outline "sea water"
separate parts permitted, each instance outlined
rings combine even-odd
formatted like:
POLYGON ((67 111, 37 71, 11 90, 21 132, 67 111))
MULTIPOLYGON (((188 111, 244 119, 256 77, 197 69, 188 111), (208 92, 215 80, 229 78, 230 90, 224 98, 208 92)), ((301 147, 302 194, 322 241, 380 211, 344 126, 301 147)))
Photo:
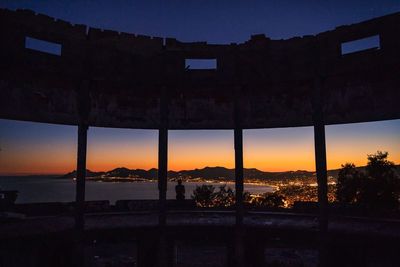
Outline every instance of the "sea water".
MULTIPOLYGON (((14 176, 4 176, 0 178, 0 190, 17 190, 19 191, 16 203, 43 202, 70 202, 75 200, 75 182, 71 179, 61 179, 53 177, 39 176, 26 177, 14 176)), ((127 199, 158 199, 157 181, 125 182, 109 182, 87 181, 86 185, 85 200, 108 200, 113 204, 116 200, 127 199)), ((225 183, 191 182, 184 182, 186 198, 190 198, 194 189, 198 186, 205 184, 212 185, 217 188, 222 185, 226 184, 226 186, 234 189, 235 185, 231 182, 225 183)), ((257 184, 245 184, 245 190, 253 194, 259 194, 267 192, 271 192, 275 189, 267 185, 257 184)), ((168 182, 167 191, 167 199, 175 199, 175 182, 168 182)))

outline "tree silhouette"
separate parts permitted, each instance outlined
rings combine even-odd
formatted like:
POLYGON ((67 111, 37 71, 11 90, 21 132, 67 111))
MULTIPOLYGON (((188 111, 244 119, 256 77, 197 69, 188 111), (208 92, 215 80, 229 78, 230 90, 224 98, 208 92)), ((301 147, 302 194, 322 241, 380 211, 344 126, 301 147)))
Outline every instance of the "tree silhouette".
POLYGON ((338 178, 337 189, 336 194, 338 202, 345 203, 355 203, 359 202, 362 179, 361 173, 357 171, 356 166, 352 163, 347 163, 343 165, 338 174, 338 178))
POLYGON ((285 205, 285 199, 282 195, 277 192, 268 192, 263 194, 258 198, 257 199, 255 203, 256 205, 261 207, 276 208, 283 208, 285 205))
POLYGON ((195 190, 193 192, 192 198, 196 203, 197 206, 204 207, 210 207, 214 206, 214 199, 216 194, 215 191, 215 187, 212 185, 204 185, 204 184, 200 186, 196 186, 195 190))
POLYGON ((375 154, 368 155, 368 162, 364 173, 357 170, 354 164, 350 163, 346 163, 339 172, 337 187, 337 200, 342 203, 358 204, 367 208, 378 209, 395 209, 399 206, 400 188, 400 180, 398 175, 395 170, 396 167, 394 163, 388 160, 388 152, 377 151, 375 154))
POLYGON ((215 193, 215 196, 214 205, 220 207, 228 207, 234 205, 235 201, 235 194, 233 190, 230 187, 226 188, 226 185, 223 185, 219 187, 219 191, 215 193))
MULTIPOLYGON (((195 202, 197 206, 202 207, 232 207, 235 203, 235 191, 225 185, 219 186, 218 191, 216 189, 213 185, 204 185, 197 186, 193 192, 191 197, 195 202)), ((243 192, 243 202, 250 202, 251 197, 249 192, 243 192)))
POLYGON ((367 179, 365 180, 362 197, 361 201, 370 207, 381 208, 388 208, 390 209, 397 208, 399 203, 400 189, 400 181, 395 169, 395 164, 387 159, 389 153, 378 151, 374 154, 368 155, 368 162, 366 169, 367 179))

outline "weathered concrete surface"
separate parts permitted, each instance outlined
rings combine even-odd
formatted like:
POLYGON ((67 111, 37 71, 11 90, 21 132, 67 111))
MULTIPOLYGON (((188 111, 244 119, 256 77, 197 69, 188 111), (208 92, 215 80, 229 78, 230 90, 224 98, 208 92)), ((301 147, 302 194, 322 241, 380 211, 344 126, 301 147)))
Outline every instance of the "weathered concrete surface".
MULTIPOLYGON (((79 254, 73 229, 74 223, 73 217, 59 217, 37 217, 18 222, 0 223, 0 263, 6 266, 78 266, 72 262, 79 254)), ((266 263, 276 259, 283 252, 282 259, 291 259, 299 252, 313 252, 313 262, 316 262, 318 242, 318 224, 315 216, 278 213, 248 213, 244 219, 245 232, 244 239, 246 266, 270 266, 266 263)), ((398 249, 398 240, 400 240, 400 225, 398 221, 346 218, 332 218, 329 228, 328 236, 329 240, 328 247, 329 266, 399 266, 398 249)), ((123 253, 135 259, 139 266, 155 266, 155 254, 159 236, 158 213, 140 213, 132 214, 122 213, 120 214, 108 214, 86 215, 86 230, 81 237, 85 257, 93 259, 95 255, 117 255, 123 253), (134 250, 123 250, 125 245, 134 250)), ((215 259, 211 250, 224 254, 219 256, 228 261, 227 266, 232 266, 234 233, 235 214, 231 212, 174 212, 168 214, 166 234, 171 262, 185 259, 176 256, 185 252, 194 263, 203 261, 205 256, 210 260, 215 259)), ((298 264, 285 266, 310 266, 298 264)))
MULTIPOLYGON (((333 238, 336 234, 367 238, 384 238, 400 240, 400 220, 394 220, 342 217, 335 217, 330 219, 329 230, 333 238)), ((317 233, 318 229, 317 216, 286 213, 256 212, 249 212, 244 218, 244 225, 249 229, 255 229, 264 232, 273 231, 307 233, 317 233)), ((74 229, 74 221, 72 216, 47 216, 28 218, 24 220, 8 222, 1 222, 0 235, 0 239, 18 238, 23 237, 46 235, 67 232, 74 229)), ((105 231, 131 229, 129 232, 134 233, 134 229, 142 229, 156 227, 158 226, 158 214, 149 212, 139 212, 135 213, 108 213, 85 215, 85 229, 87 232, 96 231, 105 231)), ((233 228, 235 224, 235 214, 232 212, 170 212, 167 216, 167 225, 169 228, 200 227, 233 228)))
POLYGON ((185 43, 169 38, 150 37, 91 28, 81 25, 74 25, 26 10, 12 11, 1 9, 0 14, 0 118, 77 125, 78 121, 77 100, 83 98, 90 109, 89 125, 96 126, 158 129, 160 122, 159 104, 162 88, 167 88, 169 99, 169 129, 234 129, 234 92, 238 92, 241 118, 243 128, 262 128, 312 125, 312 106, 313 90, 316 78, 321 78, 323 91, 322 100, 326 124, 347 123, 400 118, 398 103, 400 95, 400 37, 400 13, 394 14, 347 26, 313 36, 296 37, 288 40, 272 40, 262 35, 255 35, 248 41, 242 44, 212 45, 203 42, 185 43), (341 55, 341 43, 379 34, 381 49, 371 49, 346 55, 341 55), (63 49, 60 57, 24 48, 26 36, 61 44, 63 49), (186 58, 217 58, 217 70, 185 70, 186 58), (89 94, 87 98, 81 95, 88 90, 89 94))

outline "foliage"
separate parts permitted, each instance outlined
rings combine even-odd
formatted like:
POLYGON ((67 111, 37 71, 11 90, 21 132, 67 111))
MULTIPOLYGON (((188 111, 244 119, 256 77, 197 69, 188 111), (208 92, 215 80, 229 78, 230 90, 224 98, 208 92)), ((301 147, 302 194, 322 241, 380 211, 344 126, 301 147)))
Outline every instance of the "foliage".
MULTIPOLYGON (((302 185, 291 185, 289 186, 281 187, 277 192, 269 192, 256 196, 252 195, 248 192, 243 192, 243 202, 252 207, 277 208, 289 208, 293 206, 295 202, 299 201, 304 202, 317 202, 318 200, 317 192, 318 188, 316 186, 302 185)), ((191 197, 195 202, 198 207, 232 207, 235 203, 235 193, 230 187, 226 188, 226 185, 220 186, 218 190, 213 185, 202 185, 196 187, 191 197)), ((328 185, 328 201, 332 203, 335 199, 335 191, 333 185, 328 185)))
POLYGON ((204 184, 200 186, 196 186, 196 188, 193 192, 192 199, 195 201, 197 206, 202 207, 213 207, 214 205, 214 200, 216 195, 215 191, 215 187, 212 185, 206 185, 204 184))
POLYGON ((285 205, 285 197, 279 193, 277 192, 268 192, 253 198, 250 203, 253 206, 259 207, 278 208, 283 208, 285 205))
POLYGON ((360 195, 360 191, 362 180, 362 175, 357 171, 356 166, 352 163, 347 163, 343 165, 338 174, 337 191, 336 190, 337 201, 344 203, 355 203, 359 201, 360 195))
MULTIPOLYGON (((205 184, 196 187, 191 197, 195 202, 198 207, 232 207, 235 203, 235 193, 229 186, 227 189, 226 185, 223 185, 218 188, 218 192, 213 185, 203 185, 205 184)), ((244 191, 243 196, 244 202, 250 202, 250 193, 244 191)))
POLYGON ((389 153, 378 151, 376 154, 368 155, 368 163, 366 167, 367 178, 365 181, 363 188, 363 192, 360 201, 370 207, 387 208, 393 209, 398 207, 400 194, 400 180, 395 170, 395 164, 387 159, 389 153))
POLYGON ((394 209, 399 206, 400 188, 400 179, 396 172, 394 163, 387 159, 389 153, 378 151, 374 154, 368 155, 368 163, 365 169, 365 173, 357 170, 354 164, 347 164, 343 165, 339 173, 337 188, 337 198, 339 202, 344 203, 357 204, 367 208, 380 209, 394 209))
POLYGON ((235 202, 235 194, 233 190, 229 187, 226 190, 226 185, 223 185, 219 187, 219 191, 215 193, 214 204, 214 206, 221 207, 227 207, 232 206, 235 202))
POLYGON ((245 191, 243 194, 243 202, 246 203, 250 203, 252 199, 252 197, 250 193, 250 192, 245 191))

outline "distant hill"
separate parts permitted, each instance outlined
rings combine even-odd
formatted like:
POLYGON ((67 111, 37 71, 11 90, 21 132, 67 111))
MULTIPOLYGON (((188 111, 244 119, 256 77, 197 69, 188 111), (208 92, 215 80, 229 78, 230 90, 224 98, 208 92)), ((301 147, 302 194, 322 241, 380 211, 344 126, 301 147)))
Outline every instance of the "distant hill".
MULTIPOLYGON (((218 167, 206 167, 201 169, 174 171, 168 171, 168 178, 173 179, 180 178, 189 179, 202 178, 200 179, 227 180, 235 180, 235 170, 216 166, 218 167)), ((93 172, 89 170, 86 171, 86 177, 91 178, 110 178, 114 177, 123 178, 128 178, 157 179, 158 175, 158 170, 154 168, 149 170, 139 169, 130 169, 123 167, 104 172, 93 172)), ((315 173, 303 170, 280 172, 266 172, 253 168, 246 169, 245 167, 244 172, 245 179, 270 180, 279 180, 297 178, 310 178, 315 177, 315 173)), ((58 178, 76 178, 76 171, 73 171, 58 178)))
MULTIPOLYGON (((89 170, 86 170, 86 177, 99 177, 105 174, 105 172, 93 172, 89 170)), ((76 178, 76 170, 73 171, 64 175, 57 177, 60 178, 76 178)))
MULTIPOLYGON (((332 170, 328 170, 328 176, 331 176, 337 178, 338 174, 340 170, 341 169, 336 169, 332 170)), ((366 166, 359 166, 355 168, 360 172, 365 172, 366 168, 366 166)), ((395 171, 396 171, 399 176, 400 174, 400 165, 395 165, 395 171)))
MULTIPOLYGON (((202 179, 223 180, 235 180, 235 171, 236 170, 218 166, 216 167, 206 167, 201 169, 174 171, 168 171, 168 177, 171 179, 181 178, 186 179, 194 179, 198 178, 202 179)), ((304 170, 277 172, 267 172, 259 170, 255 168, 244 168, 244 175, 245 179, 272 181, 280 181, 288 179, 310 179, 316 177, 316 173, 304 170)), ((104 172, 93 172, 89 170, 86 171, 86 176, 89 178, 128 178, 153 179, 157 179, 158 175, 158 170, 154 168, 148 170, 140 169, 130 169, 123 167, 104 172)), ((328 170, 328 177, 331 176, 336 178, 340 169, 336 169, 332 170, 328 170)), ((60 177, 61 178, 76 178, 76 170, 60 177)), ((365 166, 357 167, 360 171, 365 171, 365 166)), ((395 166, 400 174, 400 165, 395 166)))

